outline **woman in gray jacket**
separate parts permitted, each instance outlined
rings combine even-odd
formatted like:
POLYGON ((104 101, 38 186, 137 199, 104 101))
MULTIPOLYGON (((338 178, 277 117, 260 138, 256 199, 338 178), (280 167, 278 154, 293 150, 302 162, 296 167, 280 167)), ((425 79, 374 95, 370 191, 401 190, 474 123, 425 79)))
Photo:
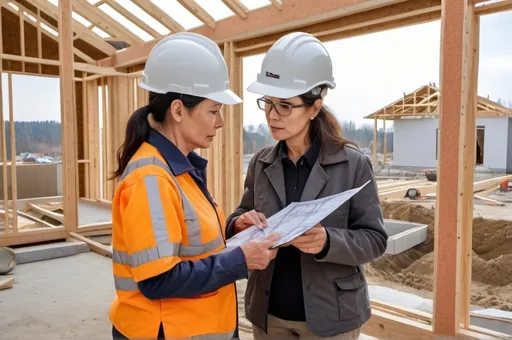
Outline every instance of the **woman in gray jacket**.
POLYGON ((295 32, 284 36, 275 43, 266 54, 256 81, 247 90, 262 95, 257 101, 258 107, 265 112, 268 125, 274 139, 279 141, 275 146, 265 148, 255 153, 248 167, 243 196, 239 206, 227 220, 228 238, 254 224, 265 227, 267 217, 274 214, 292 202, 313 200, 342 192, 362 185, 371 180, 360 192, 309 231, 279 249, 276 259, 265 270, 253 272, 249 278, 245 298, 246 317, 252 322, 254 339, 358 339, 362 325, 370 318, 371 312, 367 284, 361 265, 377 260, 386 250, 387 241, 377 188, 370 160, 342 136, 340 127, 336 119, 322 103, 327 91, 335 87, 330 56, 321 42, 307 33, 295 32))

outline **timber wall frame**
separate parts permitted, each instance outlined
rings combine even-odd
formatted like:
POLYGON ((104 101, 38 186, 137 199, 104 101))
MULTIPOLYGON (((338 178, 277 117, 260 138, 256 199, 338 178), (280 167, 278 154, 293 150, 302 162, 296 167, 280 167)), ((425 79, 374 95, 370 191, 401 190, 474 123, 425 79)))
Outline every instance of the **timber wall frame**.
MULTIPOLYGON (((318 2, 303 0, 273 0, 271 5, 250 12, 237 0, 223 0, 237 15, 216 22, 193 1, 178 0, 206 24, 191 31, 205 35, 216 41, 222 49, 228 65, 232 89, 241 97, 243 93, 242 68, 243 57, 263 53, 283 34, 298 30, 312 33, 324 42, 442 19, 439 115, 440 117, 440 147, 436 211, 434 315, 372 301, 373 316, 362 332, 381 338, 404 339, 430 339, 438 335, 474 338, 495 338, 503 335, 469 325, 469 309, 471 278, 472 199, 475 116, 478 58, 479 16, 512 9, 512 0, 477 5, 467 0, 325 0, 318 2)), ((133 111, 147 103, 148 95, 136 86, 148 54, 161 35, 145 44, 111 20, 99 14, 99 10, 84 0, 60 0, 57 8, 45 0, 2 0, 0 59, 3 72, 60 77, 61 91, 64 192, 64 227, 43 229, 24 233, 16 231, 16 204, 15 185, 11 201, 3 202, 13 210, 13 228, 0 235, 0 245, 24 244, 110 231, 110 223, 78 227, 78 198, 83 197, 109 206, 116 183, 105 179, 114 171, 116 152, 123 140, 126 121, 133 111), (112 39, 98 39, 91 30, 80 27, 72 17, 73 8, 96 25, 110 31, 112 39), (50 35, 28 17, 27 13, 39 22, 58 30, 58 37, 50 35), (102 151, 100 155, 99 111, 103 118, 102 151), (17 47, 5 40, 14 38, 21 43, 17 47), (114 46, 131 46, 120 52, 114 46)), ((243 191, 242 174, 242 144, 243 114, 241 105, 224 108, 225 126, 210 149, 200 151, 209 161, 208 180, 211 193, 228 214, 235 208, 243 191)), ((169 17, 160 13, 150 1, 133 0, 140 6, 157 17, 173 32, 184 30, 169 17)), ((4 183, 7 181, 5 167, 6 161, 5 132, 2 128, 4 183)), ((4 197, 8 197, 6 189, 4 185, 4 197)), ((112 3, 104 0, 99 3, 112 3)))

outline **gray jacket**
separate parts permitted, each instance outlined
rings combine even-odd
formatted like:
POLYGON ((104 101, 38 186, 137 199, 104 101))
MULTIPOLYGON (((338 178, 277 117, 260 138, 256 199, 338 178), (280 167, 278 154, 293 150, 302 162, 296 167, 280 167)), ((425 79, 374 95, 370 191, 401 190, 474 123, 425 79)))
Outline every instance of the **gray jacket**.
MULTIPOLYGON (((370 318, 371 312, 367 283, 361 265, 375 260, 383 254, 387 246, 387 235, 383 227, 383 220, 377 188, 370 160, 356 148, 324 145, 307 181, 302 197, 302 201, 312 200, 338 193, 360 186, 370 179, 372 181, 351 199, 326 218, 320 223, 326 228, 330 241, 330 248, 324 259, 317 259, 311 254, 301 253, 302 281, 307 324, 310 330, 318 336, 332 336, 358 328, 370 318)), ((249 164, 245 182, 245 190, 239 206, 227 219, 227 237, 233 236, 233 227, 235 219, 245 212, 254 209, 268 217, 279 211, 279 199, 284 207, 286 201, 284 175, 281 161, 278 155, 279 147, 275 146, 262 149, 255 154, 249 164)), ((245 307, 246 317, 256 326, 266 331, 269 293, 274 266, 273 260, 266 270, 253 271, 249 277, 245 298, 245 307)))

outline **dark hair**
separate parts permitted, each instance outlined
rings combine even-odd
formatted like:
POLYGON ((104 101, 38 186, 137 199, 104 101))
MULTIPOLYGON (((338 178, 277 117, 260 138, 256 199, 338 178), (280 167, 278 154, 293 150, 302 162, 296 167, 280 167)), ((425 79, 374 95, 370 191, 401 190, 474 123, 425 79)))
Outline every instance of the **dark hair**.
MULTIPOLYGON (((336 118, 324 104, 320 110, 319 114, 310 122, 309 131, 310 138, 314 139, 318 136, 322 142, 322 145, 329 144, 339 145, 341 147, 350 144, 357 147, 355 143, 343 137, 342 129, 336 118)), ((320 91, 311 91, 299 96, 308 107, 313 106, 316 100, 321 98, 320 91)))
POLYGON ((204 100, 205 98, 170 92, 165 94, 161 94, 150 92, 149 97, 149 104, 136 110, 129 119, 126 126, 125 135, 125 140, 117 152, 117 158, 118 168, 110 179, 114 179, 122 175, 130 160, 142 144, 147 140, 151 129, 148 121, 148 117, 151 112, 154 120, 160 123, 164 122, 168 110, 171 104, 175 100, 181 100, 185 107, 191 109, 204 100))

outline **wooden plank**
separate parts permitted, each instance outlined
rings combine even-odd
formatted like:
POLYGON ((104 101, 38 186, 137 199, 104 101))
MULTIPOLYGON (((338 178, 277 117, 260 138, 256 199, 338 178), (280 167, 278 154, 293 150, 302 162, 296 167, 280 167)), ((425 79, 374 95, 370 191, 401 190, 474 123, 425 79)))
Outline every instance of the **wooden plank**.
POLYGON ((87 243, 90 249, 95 252, 104 256, 106 256, 112 258, 112 251, 110 247, 102 244, 98 242, 92 240, 88 238, 74 232, 70 233, 71 238, 87 243))
MULTIPOLYGON (((3 104, 3 95, 0 95, 0 107, 1 143, 2 165, 3 196, 4 198, 4 207, 8 207, 8 189, 7 156, 6 136, 4 115, 3 104)), ((0 15, 0 53, 3 53, 2 15, 0 15)), ((4 214, 4 225, 9 225, 9 221, 8 214, 4 214)), ((0 77, 0 93, 3 93, 3 82, 0 77)), ((3 63, 0 59, 0 74, 2 73, 3 63)), ((9 232, 9 228, 5 228, 3 233, 7 234, 9 232)))
MULTIPOLYGON (((457 1, 453 2, 443 1, 441 24, 441 55, 440 84, 441 93, 439 105, 440 117, 439 121, 440 141, 438 164, 438 180, 435 221, 434 270, 434 311, 433 328, 435 335, 456 336, 459 332, 459 323, 460 311, 457 297, 460 291, 462 240, 465 236, 462 223, 463 207, 463 158, 464 152, 463 143, 467 126, 467 99, 468 83, 467 79, 469 71, 468 56, 471 52, 468 46, 468 24, 471 20, 473 13, 469 4, 464 1, 457 1)), ((472 166, 468 171, 474 171, 472 166)))
POLYGON ((467 107, 465 114, 465 123, 463 151, 462 188, 463 193, 461 249, 460 266, 460 292, 458 296, 459 323, 466 329, 470 329, 470 309, 472 278, 472 248, 473 226, 473 212, 475 199, 488 200, 475 195, 474 170, 474 166, 476 162, 476 112, 478 104, 478 97, 477 93, 478 83, 479 47, 479 38, 480 34, 479 19, 474 13, 473 7, 467 9, 469 15, 466 25, 465 43, 468 44, 466 58, 466 65, 465 71, 467 75, 466 82, 466 87, 462 89, 464 95, 462 105, 467 107))
POLYGON ((76 230, 78 223, 78 170, 76 165, 77 161, 77 138, 75 130, 77 120, 76 113, 75 99, 73 78, 74 78, 72 46, 73 48, 72 31, 72 0, 59 0, 59 44, 61 108, 63 162, 62 166, 63 180, 63 190, 64 224, 67 230, 72 232, 76 230))
POLYGON ((10 233, 1 237, 0 238, 0 246, 11 246, 43 242, 64 239, 68 236, 68 232, 62 227, 57 228, 44 228, 36 229, 20 233, 10 233))
POLYGON ((212 29, 215 29, 215 23, 216 23, 215 19, 194 0, 177 0, 179 3, 193 15, 202 22, 212 29))
POLYGON ((11 276, 7 277, 0 277, 0 290, 3 290, 13 288, 14 284, 15 277, 14 276, 11 276))
POLYGON ((33 210, 38 212, 42 214, 58 221, 64 224, 65 222, 65 216, 61 214, 53 212, 49 210, 43 208, 35 204, 29 203, 28 206, 33 210))
POLYGON ((87 90, 86 107, 88 124, 87 139, 89 143, 87 156, 90 162, 90 166, 88 167, 90 188, 89 189, 89 198, 99 198, 100 189, 99 188, 100 183, 99 168, 99 145, 99 128, 98 93, 98 86, 96 81, 89 81, 84 83, 87 90))
POLYGON ((11 207, 13 211, 12 220, 13 232, 16 233, 17 231, 18 218, 17 213, 17 189, 16 156, 16 145, 15 128, 13 102, 13 96, 12 75, 8 74, 9 111, 10 127, 10 141, 11 163, 11 207))
POLYGON ((247 18, 248 8, 239 0, 222 0, 223 3, 232 11, 238 16, 242 19, 246 19, 247 18))

